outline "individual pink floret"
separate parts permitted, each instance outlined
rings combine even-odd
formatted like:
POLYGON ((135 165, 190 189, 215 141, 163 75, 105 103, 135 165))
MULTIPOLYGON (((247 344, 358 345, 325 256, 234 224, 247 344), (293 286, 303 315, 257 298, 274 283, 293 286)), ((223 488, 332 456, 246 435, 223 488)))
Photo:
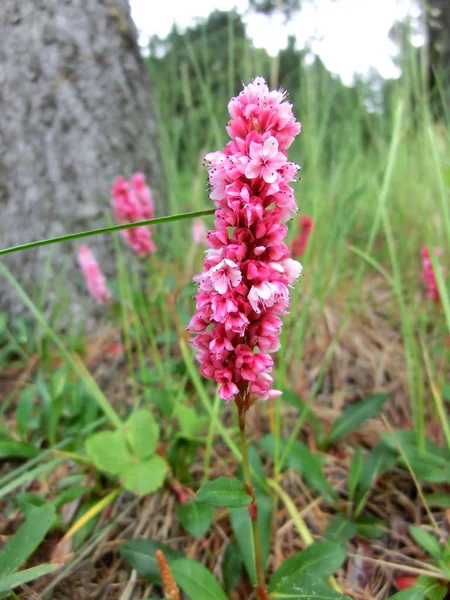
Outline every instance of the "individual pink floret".
POLYGON ((106 304, 111 302, 112 296, 106 284, 105 278, 95 258, 89 248, 85 245, 81 245, 77 251, 77 260, 85 278, 87 290, 97 303, 102 304, 106 304))
POLYGON ((285 223, 297 210, 293 191, 289 183, 294 181, 299 167, 288 161, 286 151, 301 129, 283 92, 269 91, 264 78, 258 77, 229 103, 230 120, 227 130, 232 139, 223 150, 207 154, 210 195, 216 206, 215 229, 207 233, 207 250, 202 273, 194 278, 199 287, 196 298, 196 312, 187 328, 196 336, 192 342, 197 351, 201 374, 219 383, 219 396, 227 400, 235 399, 250 405, 258 399, 269 399, 280 395, 279 391, 271 389, 273 360, 270 354, 278 350, 281 322, 279 316, 287 313, 289 306, 289 288, 301 273, 301 264, 290 258, 289 249, 283 241, 287 234, 285 223))
MULTIPOLYGON (((146 185, 145 176, 141 173, 134 173, 128 183, 122 175, 117 178, 111 191, 112 199, 112 204, 116 219, 119 224, 133 223, 139 221, 152 219, 155 216, 154 205, 150 188, 146 185)), ((151 226, 138 226, 138 227, 122 230, 121 235, 124 240, 127 244, 138 256, 142 257, 154 252, 156 252, 156 246, 152 238, 151 226)))
MULTIPOLYGON (((424 246, 421 251, 422 261, 422 278, 425 282, 427 290, 427 297, 431 300, 437 303, 440 301, 440 296, 436 278, 431 259, 430 254, 428 247, 424 246)), ((435 255, 438 256, 442 253, 440 248, 435 248, 434 251, 435 255)))

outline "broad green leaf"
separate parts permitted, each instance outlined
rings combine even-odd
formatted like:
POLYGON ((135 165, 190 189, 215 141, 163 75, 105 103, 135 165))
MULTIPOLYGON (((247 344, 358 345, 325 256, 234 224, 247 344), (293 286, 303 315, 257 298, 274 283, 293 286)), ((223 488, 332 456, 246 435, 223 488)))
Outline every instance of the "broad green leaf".
POLYGON ((46 565, 41 565, 17 572, 0 578, 0 593, 11 591, 16 587, 45 575, 57 569, 61 565, 55 564, 48 564, 46 565))
POLYGON ((112 475, 118 475, 126 470, 132 460, 132 456, 128 448, 126 438, 122 430, 106 431, 97 433, 90 437, 86 442, 86 451, 88 455, 93 461, 96 468, 112 475))
POLYGON ((229 593, 235 589, 241 577, 243 563, 237 542, 233 542, 228 545, 225 552, 222 567, 222 574, 224 582, 225 590, 229 593))
POLYGON ((336 514, 329 522, 324 533, 326 540, 332 541, 344 544, 352 538, 356 533, 356 526, 342 514, 336 514))
POLYGON ((409 528, 409 532, 412 538, 431 556, 437 559, 441 558, 443 551, 443 547, 439 541, 432 535, 421 528, 416 526, 411 525, 409 528))
POLYGON ((186 558, 182 558, 174 561, 170 565, 172 573, 176 582, 183 591, 192 600, 228 600, 227 596, 218 582, 214 577, 209 570, 200 563, 186 558))
POLYGON ((126 423, 125 427, 128 435, 128 439, 132 447, 134 454, 141 459, 147 458, 154 454, 159 437, 159 428, 150 411, 142 409, 132 414, 126 423))
POLYGON ((74 486, 65 490, 52 501, 52 504, 57 508, 69 502, 80 499, 84 494, 86 494, 93 489, 88 486, 74 486))
POLYGON ((335 442, 360 426, 363 422, 372 417, 380 411, 388 395, 384 394, 374 394, 370 395, 356 403, 344 409, 339 417, 335 421, 326 437, 326 443, 331 444, 335 442))
POLYGON ((178 519, 185 530, 195 537, 203 537, 209 529, 214 516, 214 511, 213 507, 206 504, 201 504, 196 501, 178 505, 176 512, 178 519))
POLYGON ((387 447, 381 442, 365 457, 355 497, 354 503, 355 507, 354 511, 356 515, 360 514, 364 506, 367 496, 376 477, 390 469, 397 462, 397 454, 391 449, 387 447))
POLYGON ((422 592, 425 597, 429 600, 443 600, 447 595, 448 587, 432 577, 421 575, 416 579, 415 587, 422 592))
POLYGON ((237 508, 247 506, 251 501, 251 497, 247 492, 243 483, 236 479, 225 477, 220 477, 202 485, 195 497, 195 501, 217 507, 237 508))
POLYGON ((286 577, 290 577, 305 572, 314 577, 321 579, 327 579, 341 567, 346 557, 346 553, 343 547, 337 543, 326 541, 320 541, 312 544, 302 551, 298 552, 285 560, 274 574, 269 585, 269 592, 273 591, 281 580, 286 577))
POLYGON ((0 553, 0 578, 9 575, 18 569, 34 551, 44 538, 54 520, 55 514, 54 506, 48 505, 40 507, 30 507, 26 520, 20 527, 13 537, 6 545, 0 553))
POLYGON ((118 549, 121 556, 128 561, 133 568, 137 571, 139 575, 147 579, 151 582, 155 582, 160 583, 160 573, 155 553, 157 549, 162 550, 166 559, 170 563, 177 559, 183 558, 183 554, 176 550, 174 550, 168 546, 150 539, 138 539, 126 542, 120 545, 118 549))
POLYGON ((414 587, 407 589, 397 593, 390 597, 389 600, 424 600, 424 596, 422 592, 418 589, 414 587))
POLYGON ((163 484, 167 471, 167 463, 159 456, 154 456, 141 462, 129 464, 125 471, 121 473, 121 480, 124 488, 139 495, 144 495, 159 489, 163 484))
MULTIPOLYGON (((229 514, 232 527, 246 569, 253 584, 256 584, 256 572, 254 550, 252 529, 251 522, 247 507, 231 509, 229 514)), ((263 565, 265 569, 270 548, 271 519, 272 515, 272 506, 270 497, 263 492, 256 490, 256 495, 258 510, 257 520, 261 544, 261 550, 263 565)))
POLYGON ((6 440, 0 440, 0 459, 9 458, 33 458, 40 454, 40 450, 35 447, 31 445, 26 443, 6 440))
POLYGON ((314 577, 306 573, 301 573, 293 576, 284 578, 280 581, 271 595, 273 599, 289 598, 292 600, 350 600, 350 598, 341 594, 333 589, 322 580, 314 577))

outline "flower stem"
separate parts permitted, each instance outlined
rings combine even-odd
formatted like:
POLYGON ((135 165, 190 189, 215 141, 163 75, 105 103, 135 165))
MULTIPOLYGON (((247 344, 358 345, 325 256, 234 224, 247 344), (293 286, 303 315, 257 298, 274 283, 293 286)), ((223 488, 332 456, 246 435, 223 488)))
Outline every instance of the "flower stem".
POLYGON ((237 403, 239 420, 240 440, 244 478, 247 491, 253 500, 248 506, 248 510, 251 522, 255 559, 257 579, 257 585, 255 589, 259 600, 269 600, 269 596, 267 591, 261 550, 261 546, 257 518, 258 514, 257 501, 252 482, 246 436, 246 415, 248 408, 246 401, 241 399, 237 403))

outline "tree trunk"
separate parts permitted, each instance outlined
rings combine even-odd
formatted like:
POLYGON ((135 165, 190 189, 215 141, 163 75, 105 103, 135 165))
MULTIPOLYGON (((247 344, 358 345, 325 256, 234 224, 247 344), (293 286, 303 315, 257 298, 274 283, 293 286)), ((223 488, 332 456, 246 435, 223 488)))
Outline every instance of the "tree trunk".
MULTIPOLYGON (((161 205, 160 157, 157 148, 155 118, 148 85, 145 64, 140 54, 127 0, 1 0, 0 21, 0 248, 105 225, 105 212, 109 212, 109 191, 117 174, 128 175, 135 171, 143 171, 155 193, 157 213, 162 214, 161 205)), ((4 261, 25 287, 39 287, 43 261, 49 249, 32 250, 6 256, 4 261)), ((55 273, 59 273, 65 264, 70 263, 69 274, 64 280, 64 289, 76 306, 79 302, 81 277, 75 265, 74 244, 53 245, 52 265, 55 273)), ((104 270, 111 273, 113 262, 109 235, 88 240, 104 270)), ((13 309, 21 304, 4 280, 0 278, 0 309, 13 309)))

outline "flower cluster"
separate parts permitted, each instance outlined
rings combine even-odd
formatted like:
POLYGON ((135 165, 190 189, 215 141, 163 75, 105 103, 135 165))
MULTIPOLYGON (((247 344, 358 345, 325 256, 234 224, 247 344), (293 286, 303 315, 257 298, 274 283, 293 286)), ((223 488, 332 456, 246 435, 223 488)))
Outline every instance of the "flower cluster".
MULTIPOLYGON (((435 302, 439 302, 440 296, 438 287, 428 247, 424 246, 421 251, 422 261, 422 277, 425 282, 427 289, 427 297, 435 302)), ((441 253, 441 250, 439 248, 435 248, 434 252, 438 257, 441 253)))
POLYGON ((298 220, 299 230, 298 235, 293 239, 292 244, 292 256, 299 257, 303 256, 306 251, 307 246, 310 234, 313 228, 314 224, 313 220, 307 215, 302 215, 298 220))
POLYGON ((111 293, 107 287, 105 278, 95 258, 89 248, 85 245, 81 245, 77 251, 77 261, 84 275, 87 289, 91 296, 100 304, 109 303, 112 299, 111 293))
POLYGON ((302 128, 292 113, 292 105, 286 101, 283 91, 269 91, 264 78, 258 77, 228 104, 230 119, 227 130, 232 139, 222 151, 207 154, 210 197, 216 204, 215 229, 207 234, 207 250, 202 273, 194 278, 199 287, 196 299, 196 312, 187 329, 196 335, 192 342, 198 351, 201 374, 220 383, 219 394, 223 399, 241 398, 248 403, 277 396, 281 393, 271 389, 273 360, 270 354, 278 350, 281 325, 280 315, 286 314, 289 306, 289 287, 300 274, 302 266, 289 258, 289 249, 283 241, 288 231, 285 223, 298 209, 289 183, 295 179, 298 166, 288 161, 286 151, 302 128))
MULTIPOLYGON (((151 192, 145 181, 145 176, 141 173, 134 173, 129 183, 121 175, 117 178, 111 191, 112 199, 112 204, 116 219, 119 224, 131 223, 154 218, 154 207, 151 192)), ((156 247, 152 238, 151 228, 148 226, 138 226, 138 227, 122 230, 121 235, 129 247, 139 256, 145 256, 156 251, 156 247)))

